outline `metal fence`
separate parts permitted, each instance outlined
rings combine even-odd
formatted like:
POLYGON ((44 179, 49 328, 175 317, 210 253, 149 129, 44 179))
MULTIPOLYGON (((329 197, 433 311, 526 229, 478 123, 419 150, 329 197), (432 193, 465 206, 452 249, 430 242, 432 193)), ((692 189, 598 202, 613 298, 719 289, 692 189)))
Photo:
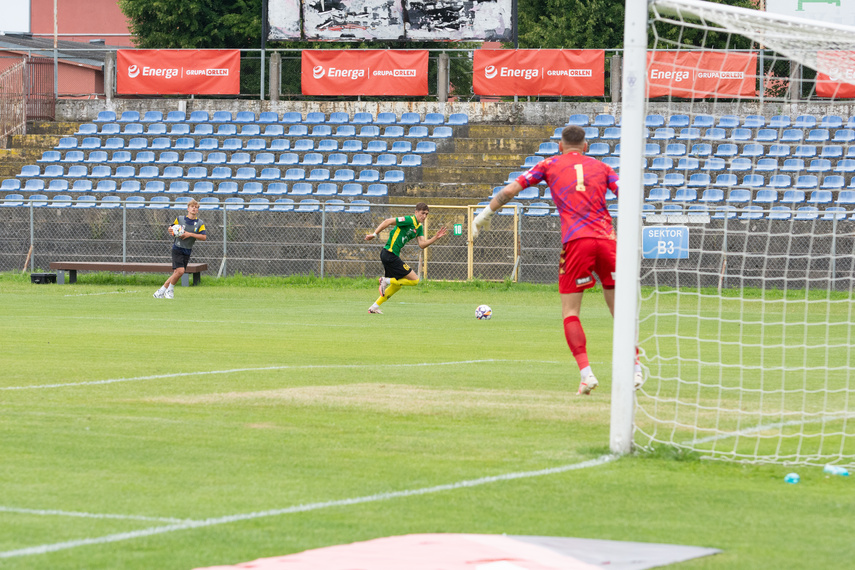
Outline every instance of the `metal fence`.
MULTIPOLYGON (((374 276, 382 270, 379 260, 380 247, 386 242, 386 233, 370 243, 363 240, 383 219, 413 214, 414 206, 375 204, 320 204, 316 211, 284 210, 251 211, 222 209, 200 210, 199 216, 207 228, 207 241, 195 243, 192 261, 206 263, 219 275, 239 273, 263 275, 374 276)), ((0 208, 0 270, 46 270, 53 261, 168 262, 171 241, 166 228, 184 209, 139 207, 139 202, 119 202, 106 207, 36 206, 32 204, 0 208)), ((469 223, 476 208, 469 206, 433 206, 425 226, 428 238, 445 225, 449 234, 422 252, 414 242, 403 249, 401 256, 425 278, 439 280, 465 280, 473 277, 488 280, 502 280, 524 275, 527 280, 554 281, 558 239, 557 217, 533 220, 514 212, 513 208, 496 218, 490 231, 473 248, 469 239, 469 223), (522 263, 521 240, 529 244, 526 252, 531 255, 532 263, 522 263), (521 239, 521 230, 540 234, 521 239)))

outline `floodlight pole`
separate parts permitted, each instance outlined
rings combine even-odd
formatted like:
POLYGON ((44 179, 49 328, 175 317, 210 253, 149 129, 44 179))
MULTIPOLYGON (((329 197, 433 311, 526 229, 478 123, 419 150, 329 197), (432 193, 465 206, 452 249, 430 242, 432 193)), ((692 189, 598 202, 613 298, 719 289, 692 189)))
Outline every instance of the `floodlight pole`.
POLYGON ((260 78, 260 100, 264 100, 265 80, 265 68, 266 42, 269 28, 268 19, 268 0, 262 0, 262 32, 261 45, 260 78))
POLYGON ((648 5, 645 0, 625 0, 624 55, 622 82, 620 179, 619 188, 617 259, 612 367, 612 404, 610 434, 610 448, 613 453, 626 454, 631 452, 634 420, 634 363, 637 340, 638 286, 640 272, 639 241, 641 230, 641 216, 644 126, 646 87, 646 68, 648 5))

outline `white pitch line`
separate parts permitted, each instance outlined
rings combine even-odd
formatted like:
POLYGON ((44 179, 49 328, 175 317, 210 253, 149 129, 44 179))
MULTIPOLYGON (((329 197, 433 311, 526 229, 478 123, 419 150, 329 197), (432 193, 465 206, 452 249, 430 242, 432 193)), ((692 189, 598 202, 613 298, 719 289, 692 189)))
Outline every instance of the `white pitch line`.
POLYGON ((534 471, 516 472, 424 488, 384 493, 346 499, 313 503, 284 508, 191 521, 91 538, 81 539, 0 552, 0 559, 42 554, 84 546, 109 543, 187 530, 275 516, 313 511, 321 509, 354 505, 410 497, 479 486, 494 483, 557 474, 602 465, 614 461, 619 457, 612 455, 605 455, 593 460, 534 471))
POLYGON ((106 514, 56 510, 31 509, 0 506, 0 512, 5 512, 23 514, 30 514, 42 516, 61 516, 85 518, 102 519, 134 520, 156 522, 176 523, 189 522, 189 519, 183 519, 164 517, 153 517, 134 515, 106 514))
POLYGON ((407 364, 355 364, 347 365, 343 364, 325 365, 292 365, 244 368, 208 371, 200 371, 154 375, 126 378, 119 378, 82 382, 49 384, 26 386, 14 386, 0 387, 0 391, 42 389, 82 386, 110 384, 115 383, 194 376, 217 375, 245 372, 273 371, 278 370, 336 369, 347 369, 373 367, 392 368, 403 368, 475 364, 486 363, 520 363, 561 364, 554 361, 495 359, 477 360, 415 363, 407 364))

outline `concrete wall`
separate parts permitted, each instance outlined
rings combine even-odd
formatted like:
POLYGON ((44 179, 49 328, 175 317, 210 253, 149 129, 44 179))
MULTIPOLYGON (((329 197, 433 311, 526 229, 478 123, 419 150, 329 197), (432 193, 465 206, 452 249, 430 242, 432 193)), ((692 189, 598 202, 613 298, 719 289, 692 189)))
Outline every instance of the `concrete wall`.
MULTIPOLYGON (((274 103, 269 101, 224 99, 219 100, 171 99, 114 99, 108 104, 106 100, 59 101, 57 105, 57 120, 75 122, 91 122, 101 110, 112 110, 120 113, 125 110, 161 110, 165 113, 172 110, 184 110, 188 115, 195 110, 215 111, 219 110, 260 112, 271 111, 280 113, 295 111, 305 114, 309 112, 346 112, 350 114, 357 112, 395 112, 398 116, 405 112, 436 112, 448 115, 452 113, 466 113, 472 123, 528 124, 539 125, 563 125, 571 114, 583 113, 593 116, 602 112, 620 116, 620 105, 604 102, 462 102, 447 103, 392 101, 383 102, 367 101, 281 101, 274 103)), ((754 101, 747 103, 719 104, 715 106, 709 102, 649 103, 648 113, 675 114, 734 114, 742 116, 752 114, 771 116, 782 114, 794 117, 803 114, 821 115, 834 114, 847 118, 855 113, 855 103, 812 102, 793 104, 778 102, 761 104, 754 101)))

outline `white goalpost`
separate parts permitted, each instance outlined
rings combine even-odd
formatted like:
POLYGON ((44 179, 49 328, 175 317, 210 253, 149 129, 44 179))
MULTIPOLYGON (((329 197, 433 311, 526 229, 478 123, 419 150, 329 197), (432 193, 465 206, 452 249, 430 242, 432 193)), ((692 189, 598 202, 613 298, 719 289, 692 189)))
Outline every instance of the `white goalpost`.
POLYGON ((623 454, 637 448, 672 446, 695 452, 705 458, 756 463, 855 466, 855 123, 855 28, 695 0, 627 1, 621 119, 618 227, 618 273, 614 324, 611 450, 623 454), (636 345, 647 380, 641 390, 633 392, 632 369, 636 345))

